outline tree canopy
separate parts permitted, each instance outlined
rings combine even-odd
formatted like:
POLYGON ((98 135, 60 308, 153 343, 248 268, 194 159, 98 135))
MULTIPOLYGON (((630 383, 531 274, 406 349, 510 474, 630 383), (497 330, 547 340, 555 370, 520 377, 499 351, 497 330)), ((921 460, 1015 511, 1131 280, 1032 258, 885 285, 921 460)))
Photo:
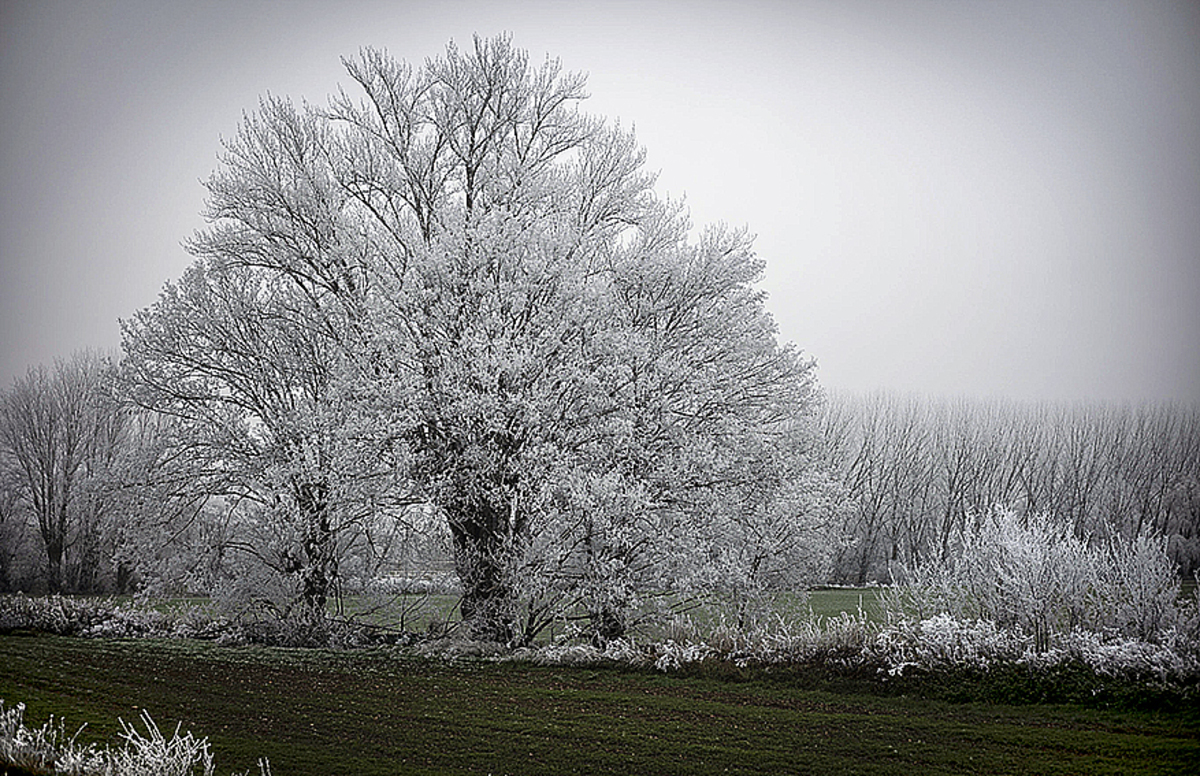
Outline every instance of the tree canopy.
POLYGON ((813 364, 790 345, 781 345, 757 284, 764 268, 746 231, 716 225, 694 232, 681 205, 658 197, 633 132, 582 112, 585 79, 549 58, 537 66, 506 37, 474 39, 465 51, 450 43, 444 54, 415 67, 370 49, 344 62, 355 88, 320 107, 267 97, 225 145, 220 167, 207 183, 209 227, 189 241, 195 264, 154 305, 124 324, 128 369, 141 405, 179 418, 190 430, 179 443, 201 450, 206 488, 247 499, 267 522, 288 527, 259 555, 294 581, 304 603, 320 608, 336 585, 346 548, 369 539, 373 519, 411 504, 429 505, 445 518, 463 591, 462 614, 481 638, 527 639, 564 610, 582 611, 595 638, 620 636, 642 594, 692 586, 742 590, 701 560, 725 557, 739 578, 750 572, 722 538, 734 523, 763 538, 771 521, 818 530, 825 505, 819 476, 794 485, 808 466, 804 421, 816 399, 813 364))

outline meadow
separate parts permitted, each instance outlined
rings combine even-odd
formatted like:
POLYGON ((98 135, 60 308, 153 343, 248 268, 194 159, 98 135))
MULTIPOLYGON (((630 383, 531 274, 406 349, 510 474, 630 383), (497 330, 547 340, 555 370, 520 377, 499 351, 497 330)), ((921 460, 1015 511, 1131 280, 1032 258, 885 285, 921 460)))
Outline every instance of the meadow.
MULTIPOLYGON (((256 770, 258 757, 269 758, 274 776, 310 774, 707 774, 963 774, 1092 774, 1187 773, 1200 759, 1200 712, 1198 708, 1072 692, 1070 675, 1033 682, 1018 672, 988 676, 919 675, 890 678, 811 666, 739 669, 727 664, 709 668, 703 663, 670 673, 615 665, 541 666, 526 662, 421 659, 394 647, 336 651, 219 645, 191 640, 72 638, 18 631, 0 637, 0 697, 10 706, 24 701, 29 725, 39 725, 52 715, 65 719, 68 732, 86 723, 80 742, 116 743, 120 718, 132 723, 145 708, 168 735, 178 725, 210 740, 219 774, 256 770)), ((872 607, 874 591, 816 591, 809 600, 818 616, 872 607)))

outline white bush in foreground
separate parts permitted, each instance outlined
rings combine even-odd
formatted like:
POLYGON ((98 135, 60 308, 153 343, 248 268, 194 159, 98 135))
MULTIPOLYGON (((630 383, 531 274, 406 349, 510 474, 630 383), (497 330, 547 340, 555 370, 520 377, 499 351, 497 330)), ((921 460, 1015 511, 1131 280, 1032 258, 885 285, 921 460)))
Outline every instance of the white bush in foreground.
MULTIPOLYGON (((0 698, 0 763, 20 767, 31 771, 52 773, 58 776, 194 776, 198 773, 209 776, 215 773, 207 738, 196 739, 190 731, 180 737, 178 725, 170 740, 163 735, 147 711, 141 711, 142 722, 146 729, 145 735, 135 726, 120 719, 122 744, 119 748, 98 748, 95 744, 79 745, 77 739, 84 726, 68 737, 63 720, 52 718, 40 728, 30 729, 24 725, 24 703, 6 709, 0 698)), ((260 776, 271 776, 269 761, 259 760, 260 776)))

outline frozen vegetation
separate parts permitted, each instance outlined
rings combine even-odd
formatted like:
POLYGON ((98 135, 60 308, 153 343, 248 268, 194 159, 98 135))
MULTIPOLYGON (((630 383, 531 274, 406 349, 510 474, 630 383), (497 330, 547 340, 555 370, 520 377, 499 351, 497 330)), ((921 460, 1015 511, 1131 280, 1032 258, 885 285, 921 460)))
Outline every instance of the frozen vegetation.
MULTIPOLYGON (((23 704, 7 707, 0 698, 0 764, 23 769, 30 774, 50 774, 56 776, 212 776, 216 772, 207 739, 197 739, 190 731, 181 735, 178 727, 169 738, 163 735, 149 713, 143 710, 141 716, 142 730, 136 725, 120 720, 122 743, 116 748, 77 743, 82 727, 73 734, 67 735, 64 721, 52 718, 40 727, 27 728, 24 718, 25 708, 23 704)), ((271 776, 270 763, 259 761, 260 776, 271 776)))
POLYGON ((179 638, 212 640, 231 645, 254 643, 350 648, 387 645, 417 656, 451 660, 466 658, 527 661, 539 664, 624 664, 667 671, 703 664, 728 663, 739 668, 807 665, 876 675, 882 680, 912 672, 965 671, 984 673, 1007 665, 1042 673, 1078 665, 1097 675, 1193 695, 1200 689, 1200 592, 1181 597, 1179 581, 1160 542, 1140 538, 1089 546, 1047 516, 1023 521, 1013 510, 998 508, 978 519, 957 538, 956 562, 906 568, 897 584, 879 591, 882 613, 870 618, 861 610, 818 618, 794 603, 748 622, 719 609, 672 615, 655 630, 600 642, 584 638, 586 631, 567 629, 551 640, 520 647, 475 641, 461 624, 448 623, 420 632, 377 626, 360 619, 228 619, 209 605, 152 606, 145 602, 108 603, 101 599, 10 596, 0 598, 0 628, 96 638, 179 638))
POLYGON ((719 661, 735 666, 818 663, 895 676, 916 670, 1081 664, 1096 672, 1182 686, 1196 681, 1197 603, 1178 594, 1200 565, 1200 407, 1072 407, 824 395, 812 359, 778 337, 759 284, 766 267, 746 229, 692 225, 684 204, 659 195, 632 130, 584 111, 586 79, 552 59, 536 62, 501 35, 411 65, 369 48, 345 60, 347 86, 324 105, 268 96, 240 122, 207 182, 206 227, 186 242, 193 262, 153 305, 124 320, 121 356, 84 355, 31 370, 0 396, 0 593, 0 609, 0 627, 109 638, 146 636, 327 647, 389 645, 423 652, 567 662, 611 660, 668 669, 719 661), (824 584, 889 584, 884 617, 806 618, 803 591, 824 584), (116 605, 71 594, 137 594, 137 603, 116 605), (204 598, 205 607, 156 607, 155 600, 204 598))

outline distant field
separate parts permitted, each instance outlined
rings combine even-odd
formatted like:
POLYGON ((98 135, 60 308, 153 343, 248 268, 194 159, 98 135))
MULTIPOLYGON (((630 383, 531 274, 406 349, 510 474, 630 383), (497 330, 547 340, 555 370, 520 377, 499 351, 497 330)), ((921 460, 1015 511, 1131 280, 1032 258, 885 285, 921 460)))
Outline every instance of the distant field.
MULTIPOLYGON (((348 597, 343 604, 346 615, 366 616, 369 621, 384 625, 402 623, 401 627, 411 630, 426 631, 431 621, 454 622, 459 620, 458 596, 442 595, 421 596, 412 595, 399 597, 376 609, 371 600, 361 597, 348 597)), ((867 588, 834 588, 814 590, 808 593, 807 604, 800 609, 808 608, 819 618, 834 617, 844 612, 855 614, 861 609, 869 620, 879 622, 883 617, 880 601, 881 587, 867 588)))
MULTIPOLYGON (((341 603, 341 615, 377 625, 424 633, 435 623, 454 623, 459 621, 459 596, 438 594, 424 595, 411 594, 385 597, 347 596, 341 603)), ((809 609, 818 618, 836 617, 843 612, 855 614, 861 609, 869 621, 879 622, 883 620, 880 598, 883 589, 876 587, 863 588, 832 588, 810 591, 806 603, 797 610, 801 612, 809 609)), ((184 607, 206 605, 210 600, 200 597, 165 599, 155 604, 155 608, 165 611, 184 607)), ((116 601, 130 601, 132 596, 108 597, 116 601)), ((795 596, 787 596, 790 608, 794 610, 795 596)), ((338 614, 331 602, 331 613, 338 614)))
POLYGON ((823 680, 818 676, 743 677, 736 681, 611 669, 537 667, 517 664, 423 662, 382 650, 351 652, 221 647, 197 642, 115 641, 0 635, 0 699, 27 703, 27 722, 40 725, 51 713, 65 718, 69 730, 88 722, 80 741, 113 742, 119 717, 132 722, 145 707, 166 732, 178 723, 211 740, 220 774, 253 768, 257 757, 269 756, 276 776, 315 774, 782 774, 1100 774, 1185 773, 1200 760, 1200 727, 1195 710, 1166 713, 1121 712, 1077 706, 1014 706, 954 703, 882 694, 877 681, 823 680))
POLYGON ((814 590, 809 593, 808 605, 817 617, 835 617, 844 612, 855 614, 861 610, 869 621, 880 622, 884 619, 880 598, 883 592, 881 588, 835 588, 814 590))

